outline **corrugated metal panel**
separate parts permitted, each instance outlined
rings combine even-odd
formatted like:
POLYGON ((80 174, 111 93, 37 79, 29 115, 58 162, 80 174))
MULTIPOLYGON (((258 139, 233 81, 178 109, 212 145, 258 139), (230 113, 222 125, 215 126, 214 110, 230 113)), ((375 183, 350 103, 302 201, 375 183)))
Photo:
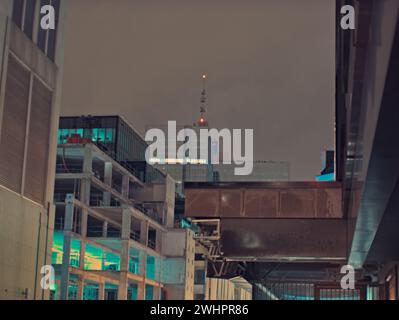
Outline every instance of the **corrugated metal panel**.
POLYGON ((34 78, 32 90, 32 96, 30 120, 29 131, 27 160, 25 182, 25 196, 39 203, 44 203, 47 175, 47 170, 49 151, 49 143, 52 99, 52 92, 43 85, 38 79, 34 78))
POLYGON ((187 216, 196 217, 215 217, 219 215, 218 211, 219 199, 219 194, 218 190, 208 189, 188 189, 185 191, 186 199, 185 205, 186 209, 185 213, 187 216), (187 215, 187 210, 189 208, 190 215, 187 215), (189 204, 187 203, 187 199, 189 199, 189 204))
POLYGON ((0 141, 0 183, 12 190, 17 192, 21 192, 21 188, 23 165, 26 127, 29 93, 30 73, 10 55, 8 61, 5 98, 3 118, 0 141))
POLYGON ((271 190, 263 189, 259 190, 255 189, 252 190, 250 189, 245 191, 244 204, 245 211, 244 215, 250 217, 268 218, 272 218, 277 217, 278 213, 279 197, 279 192, 275 190, 271 190))

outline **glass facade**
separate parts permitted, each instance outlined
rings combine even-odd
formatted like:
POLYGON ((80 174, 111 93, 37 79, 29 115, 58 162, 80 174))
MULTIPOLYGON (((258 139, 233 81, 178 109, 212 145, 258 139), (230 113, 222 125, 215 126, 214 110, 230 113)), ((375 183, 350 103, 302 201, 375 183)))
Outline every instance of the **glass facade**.
POLYGON ((120 271, 120 255, 114 253, 106 250, 98 246, 90 244, 86 244, 86 249, 84 265, 84 270, 96 270, 98 271, 103 270, 120 271))
MULTIPOLYGON (((55 231, 53 235, 52 259, 52 265, 58 265, 62 264, 63 254, 64 236, 63 232, 55 231)), ((71 266, 78 268, 79 267, 80 259, 81 243, 79 239, 73 238, 71 240, 70 267, 71 266)))
POLYGON ((89 116, 85 117, 61 117, 60 120, 58 135, 58 145, 70 143, 84 143, 91 142, 95 144, 102 150, 143 181, 161 181, 165 178, 163 174, 146 163, 145 158, 145 152, 148 145, 142 137, 130 126, 122 119, 117 116, 89 116))
POLYGON ((161 258, 150 255, 147 255, 146 278, 151 279, 151 280, 160 281, 161 279, 163 262, 161 258))

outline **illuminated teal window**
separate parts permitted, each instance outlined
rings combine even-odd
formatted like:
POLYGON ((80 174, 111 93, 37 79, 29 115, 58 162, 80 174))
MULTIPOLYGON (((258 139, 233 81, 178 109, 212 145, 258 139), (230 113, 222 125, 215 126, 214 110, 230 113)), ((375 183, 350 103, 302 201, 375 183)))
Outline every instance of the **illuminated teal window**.
POLYGON ((95 142, 98 140, 98 130, 99 129, 95 128, 93 129, 92 130, 92 141, 95 142))
POLYGON ((106 129, 106 141, 109 142, 113 142, 114 140, 114 129, 106 129))
POLYGON ((77 300, 78 292, 78 285, 76 284, 70 284, 68 290, 68 300, 77 300))
POLYGON ((88 282, 90 283, 85 283, 83 293, 83 300, 98 300, 99 296, 99 286, 98 284, 93 282, 88 282))
POLYGON ((120 256, 116 254, 110 252, 106 252, 105 255, 104 270, 111 270, 116 271, 120 270, 120 256))
POLYGON ((148 255, 147 257, 147 261, 146 276, 148 279, 155 280, 155 257, 148 255))
POLYGON ((128 300, 137 300, 138 292, 138 286, 136 285, 131 285, 133 284, 129 285, 128 290, 128 300))
POLYGON ((130 250, 129 267, 129 272, 136 274, 139 274, 139 266, 140 258, 139 260, 140 252, 139 250, 135 248, 131 248, 130 250))
MULTIPOLYGON (((53 236, 52 259, 52 264, 57 265, 62 264, 63 254, 64 236, 63 232, 54 232, 53 236)), ((70 265, 74 267, 79 267, 81 246, 80 240, 76 239, 77 238, 72 238, 71 243, 70 261, 70 265)))
POLYGON ((69 136, 69 129, 59 129, 58 132, 58 144, 66 144, 67 142, 67 140, 69 136))
POLYGON ((146 285, 145 288, 145 300, 154 300, 154 287, 151 285, 146 285))
POLYGON ((101 128, 102 129, 98 129, 98 140, 102 142, 106 141, 105 140, 106 135, 105 132, 106 132, 105 129, 101 128))

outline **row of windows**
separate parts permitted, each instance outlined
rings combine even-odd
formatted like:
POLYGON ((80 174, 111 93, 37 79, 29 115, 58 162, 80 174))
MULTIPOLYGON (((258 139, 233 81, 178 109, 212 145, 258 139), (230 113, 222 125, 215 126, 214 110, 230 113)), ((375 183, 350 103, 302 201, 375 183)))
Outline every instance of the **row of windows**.
POLYGON ((107 146, 114 146, 115 140, 115 129, 111 128, 100 128, 86 129, 80 128, 78 129, 59 129, 58 134, 58 144, 66 144, 70 138, 74 135, 78 135, 82 138, 86 138, 92 141, 97 143, 99 142, 103 143, 107 146))
POLYGON ((34 41, 41 50, 53 61, 55 60, 57 30, 59 18, 60 0, 14 0, 13 5, 12 20, 30 39, 34 41), (39 9, 47 5, 52 5, 55 11, 55 30, 45 30, 40 27, 40 21, 42 16, 39 9))

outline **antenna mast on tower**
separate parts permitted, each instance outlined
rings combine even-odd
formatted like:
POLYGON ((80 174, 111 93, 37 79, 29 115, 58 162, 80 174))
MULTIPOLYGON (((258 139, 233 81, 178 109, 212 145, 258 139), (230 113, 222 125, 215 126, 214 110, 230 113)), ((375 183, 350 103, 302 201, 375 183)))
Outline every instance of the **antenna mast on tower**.
POLYGON ((202 81, 203 87, 201 93, 201 98, 200 103, 201 101, 200 112, 200 117, 197 123, 197 126, 204 127, 208 126, 208 123, 205 116, 206 112, 206 84, 207 76, 208 75, 204 74, 202 76, 202 81))

